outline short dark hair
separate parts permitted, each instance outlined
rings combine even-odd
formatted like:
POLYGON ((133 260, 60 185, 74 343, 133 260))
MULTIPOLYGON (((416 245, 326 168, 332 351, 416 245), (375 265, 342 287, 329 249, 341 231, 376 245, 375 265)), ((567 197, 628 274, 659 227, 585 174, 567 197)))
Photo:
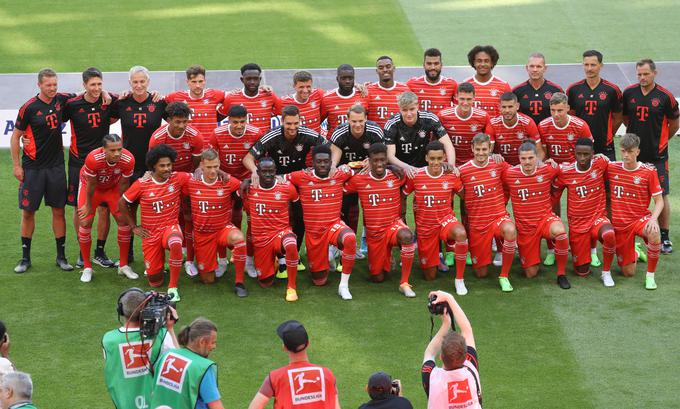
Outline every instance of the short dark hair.
POLYGON ((636 68, 646 65, 650 65, 649 66, 652 71, 654 71, 656 70, 656 66, 655 62, 651 59, 642 59, 637 62, 636 63, 636 68))
POLYGON ((1 344, 4 339, 4 337, 7 332, 6 326, 5 326, 4 322, 0 321, 0 342, 1 344))
POLYGON ((594 144, 593 140, 589 138, 582 137, 578 139, 576 143, 576 146, 588 146, 592 148, 593 148, 594 144))
POLYGON ((537 151, 536 142, 532 140, 528 139, 522 143, 518 149, 518 152, 530 151, 536 154, 537 154, 537 151))
POLYGON ((355 103, 350 107, 348 111, 348 115, 353 112, 355 113, 364 114, 366 117, 367 115, 367 111, 365 107, 359 103, 355 103))
POLYGON ((426 50, 425 50, 423 58, 425 59, 427 57, 439 57, 441 60, 442 55, 441 51, 439 49, 435 48, 430 48, 426 50))
POLYGON ((44 68, 39 71, 38 76, 38 82, 42 84, 43 79, 47 77, 56 77, 57 75, 56 73, 53 69, 49 68, 44 68))
POLYGON ((282 110, 282 115, 281 113, 282 121, 285 117, 290 116, 299 116, 299 109, 297 106, 293 105, 286 105, 282 110))
POLYGON ((599 63, 603 63, 603 54, 600 52, 596 50, 587 50, 583 52, 582 56, 583 58, 590 57, 596 57, 599 63))
POLYGON ((639 148, 640 144, 640 139, 636 134, 632 133, 627 133, 623 135, 622 134, 620 142, 620 146, 622 149, 629 150, 637 148, 639 148))
POLYGON ((118 142, 122 141, 121 137, 117 134, 113 133, 105 135, 102 139, 102 147, 106 147, 108 143, 111 143, 118 142))
POLYGON ((367 151, 369 157, 373 155, 383 153, 387 154, 387 147, 384 143, 380 142, 376 142, 371 145, 370 146, 367 151))
POLYGON ((314 157, 318 154, 328 154, 329 156, 332 154, 331 151, 330 144, 326 143, 323 144, 314 146, 312 150, 312 157, 314 157))
POLYGON ((217 151, 213 148, 209 148, 204 150, 201 154, 201 161, 219 159, 219 155, 217 151))
POLYGON ((489 55, 491 59, 492 65, 492 69, 496 65, 499 59, 499 55, 497 51, 494 46, 488 45, 483 46, 481 45, 477 45, 470 50, 467 55, 468 61, 470 65, 474 68, 474 62, 475 58, 478 53, 483 52, 489 55))
POLYGON ((446 369, 455 369, 461 367, 464 363, 466 358, 467 346, 465 338, 459 333, 453 331, 446 334, 442 340, 441 351, 441 355, 442 361, 446 369))
POLYGON ((381 56, 376 59, 376 63, 381 60, 386 59, 391 61, 392 63, 393 61, 393 60, 390 56, 384 55, 382 56, 381 56))
POLYGON ((517 102, 518 100, 516 94, 515 94, 512 92, 506 92, 502 94, 500 98, 500 101, 512 101, 517 102))
POLYGON ((312 75, 310 72, 306 71, 297 71, 293 76, 293 83, 294 85, 298 83, 299 82, 304 82, 311 81, 313 80, 312 75))
POLYGON ((468 82, 463 82, 458 85, 457 93, 462 93, 460 92, 466 93, 470 93, 475 94, 475 89, 473 84, 468 82))
POLYGON ((258 170, 264 163, 268 162, 272 163, 276 168, 276 162, 272 157, 268 156, 263 156, 265 157, 261 157, 258 161, 258 170))
POLYGON ((203 66, 199 65, 193 65, 189 67, 188 67, 186 71, 186 76, 187 80, 189 80, 198 75, 202 75, 205 76, 206 72, 205 68, 203 66))
POLYGON ((477 133, 472 139, 472 144, 473 146, 478 145, 484 143, 491 144, 491 140, 489 135, 485 133, 477 133))
POLYGON ((337 74, 338 74, 342 71, 350 71, 354 72, 354 68, 352 65, 348 64, 341 64, 337 69, 337 74))
POLYGON ((98 69, 94 67, 90 67, 83 71, 82 76, 83 83, 87 84, 88 81, 93 78, 98 78, 102 79, 103 77, 102 72, 98 69))
POLYGON ((171 103, 167 105, 165 111, 167 115, 168 119, 173 117, 190 118, 191 116, 191 110, 185 102, 181 101, 177 101, 171 103))
POLYGON ((261 73, 262 71, 261 67, 257 64, 253 63, 250 63, 243 65, 240 70, 242 76, 246 71, 251 70, 255 70, 261 73))
POLYGON ((426 145, 425 150, 425 155, 426 155, 431 151, 436 151, 440 150, 444 151, 444 144, 437 140, 433 140, 426 145))
POLYGON ((158 163, 160 159, 165 158, 169 158, 172 163, 174 163, 177 156, 177 152, 170 146, 165 144, 161 144, 154 147, 147 152, 145 160, 146 165, 149 170, 153 170, 154 166, 158 163))
POLYGON ((245 106, 241 105, 233 105, 229 108, 228 115, 230 117, 236 117, 240 118, 243 117, 247 117, 247 109, 245 106))

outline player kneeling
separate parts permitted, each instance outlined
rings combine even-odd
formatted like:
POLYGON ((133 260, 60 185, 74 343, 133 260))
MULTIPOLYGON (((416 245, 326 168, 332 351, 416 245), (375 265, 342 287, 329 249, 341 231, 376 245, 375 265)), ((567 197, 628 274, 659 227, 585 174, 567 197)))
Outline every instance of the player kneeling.
POLYGON ((468 292, 464 282, 465 262, 468 250, 468 242, 465 229, 455 216, 452 206, 452 194, 462 191, 462 185, 459 177, 450 171, 445 173, 445 157, 444 145, 438 141, 431 141, 425 148, 425 159, 428 165, 417 170, 413 177, 409 177, 403 190, 406 195, 414 192, 414 207, 419 259, 426 280, 435 280, 439 258, 439 246, 440 240, 446 243, 447 250, 455 252, 456 270, 454 283, 457 295, 464 295, 468 292))
POLYGON ((287 280, 286 301, 296 301, 298 297, 296 290, 296 278, 299 255, 296 241, 296 237, 291 228, 289 218, 289 208, 290 202, 299 200, 298 192, 290 183, 280 181, 276 175, 276 165, 270 157, 262 157, 257 166, 258 184, 251 184, 249 178, 242 183, 241 194, 245 208, 248 212, 249 230, 254 248, 254 261, 260 285, 267 288, 272 285, 275 279, 275 261, 277 254, 283 254, 286 260, 287 280))
POLYGON ((149 284, 153 287, 160 287, 164 282, 163 270, 165 259, 165 250, 169 250, 168 264, 170 275, 167 293, 172 295, 175 302, 180 301, 179 293, 177 288, 182 264, 182 234, 178 221, 181 196, 181 191, 191 178, 190 173, 178 172, 173 172, 172 167, 177 155, 176 151, 168 145, 161 144, 149 150, 146 156, 146 165, 151 173, 150 177, 139 179, 124 193, 118 203, 118 208, 129 226, 132 232, 142 238, 142 247, 149 284), (127 205, 139 201, 141 208, 141 225, 137 225, 127 205))
POLYGON ((645 281, 645 289, 652 290, 657 288, 654 275, 659 258, 661 246, 660 232, 658 218, 663 208, 662 189, 654 166, 638 162, 640 139, 636 134, 625 134, 621 139, 620 145, 622 161, 609 163, 607 170, 607 175, 610 187, 612 214, 612 220, 616 236, 616 250, 618 262, 621 267, 623 275, 629 278, 635 274, 637 256, 635 246, 635 236, 643 237, 647 245, 648 266, 645 281), (652 211, 648 210, 650 198, 654 200, 654 207, 652 211))
POLYGON ((370 170, 366 173, 361 173, 354 176, 345 184, 345 191, 358 193, 363 213, 368 253, 369 273, 373 282, 382 282, 385 278, 385 274, 391 270, 391 249, 395 246, 400 246, 401 272, 399 291, 407 297, 416 297, 415 293, 408 282, 414 257, 415 248, 412 232, 401 218, 401 194, 400 189, 405 182, 404 176, 397 176, 392 170, 388 169, 387 148, 384 143, 374 143, 369 147, 368 152, 370 170))
POLYGON ((341 211, 343 195, 343 185, 352 175, 352 171, 346 166, 341 166, 331 176, 331 147, 327 144, 313 147, 313 168, 293 172, 286 177, 298 189, 302 206, 305 225, 305 241, 312 280, 315 285, 323 285, 327 282, 329 266, 328 249, 330 244, 342 250, 342 271, 338 293, 343 300, 351 300, 352 296, 349 290, 349 279, 355 262, 356 242, 355 232, 341 220, 341 211))
POLYGON ((224 274, 224 270, 218 270, 217 257, 218 251, 223 251, 227 248, 232 250, 233 262, 235 270, 235 284, 234 291, 240 297, 246 297, 248 292, 243 283, 246 253, 246 245, 244 237, 241 231, 231 223, 233 206, 232 193, 238 191, 241 182, 237 179, 220 171, 220 160, 217 152, 211 148, 202 152, 200 163, 201 175, 200 179, 192 179, 183 187, 183 194, 190 197, 196 260, 201 281, 206 284, 213 284, 216 278, 224 274))
POLYGON ((124 148, 120 136, 113 134, 107 134, 102 140, 102 147, 95 149, 86 156, 85 163, 80 172, 80 183, 78 199, 78 213, 79 221, 78 238, 84 267, 80 280, 84 282, 91 282, 93 272, 90 253, 92 241, 91 229, 95 211, 101 204, 106 203, 118 224, 118 243, 120 254, 118 274, 135 280, 139 277, 128 264, 128 253, 130 242, 130 228, 118 210, 118 203, 122 193, 129 187, 129 179, 133 172, 135 163, 133 155, 124 148))

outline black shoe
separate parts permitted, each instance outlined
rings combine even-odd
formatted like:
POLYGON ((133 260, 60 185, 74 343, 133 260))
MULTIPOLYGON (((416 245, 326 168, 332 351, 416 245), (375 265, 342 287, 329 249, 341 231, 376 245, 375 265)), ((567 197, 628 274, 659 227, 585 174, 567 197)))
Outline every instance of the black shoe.
POLYGON ((559 276, 558 276, 557 280, 559 287, 566 290, 571 288, 571 286, 566 276, 567 275, 561 275, 559 276))
POLYGON ((661 249, 661 253, 664 254, 670 254, 673 252, 672 243, 670 240, 665 240, 662 242, 661 249))
POLYGON ((22 258, 14 269, 15 273, 20 274, 25 273, 31 266, 31 261, 28 259, 22 258))
POLYGON ((76 262, 75 267, 79 269, 84 267, 84 262, 81 255, 80 254, 76 262))
POLYGON ((68 263, 67 259, 57 257, 55 261, 56 266, 58 266, 61 270, 66 271, 71 271, 75 268, 74 267, 68 263))
POLYGON ((242 283, 239 283, 234 286, 234 290, 237 296, 241 298, 247 297, 249 294, 248 290, 246 288, 242 283))
POLYGON ((103 251, 101 254, 95 254, 95 256, 93 260, 94 263, 100 266, 107 268, 111 268, 115 266, 115 262, 114 262, 110 259, 108 257, 103 251))

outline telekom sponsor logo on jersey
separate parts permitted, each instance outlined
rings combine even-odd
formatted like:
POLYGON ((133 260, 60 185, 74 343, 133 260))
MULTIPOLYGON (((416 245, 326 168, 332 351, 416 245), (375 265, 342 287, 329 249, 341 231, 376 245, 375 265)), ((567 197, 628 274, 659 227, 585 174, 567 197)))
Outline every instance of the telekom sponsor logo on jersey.
POLYGON ((316 402, 325 400, 325 382, 323 370, 317 367, 306 367, 302 368, 289 369, 288 374, 291 397, 293 405, 316 402))
POLYGON ((123 343, 119 345, 120 358, 123 365, 122 370, 125 378, 130 378, 142 376, 149 373, 149 353, 152 346, 151 342, 139 342, 123 343))
POLYGON ((473 405, 474 403, 470 389, 467 378, 459 381, 452 381, 447 383, 449 409, 465 408, 473 405))
POLYGON ((171 352, 165 358, 161 367, 159 375, 156 384, 179 393, 181 393, 188 368, 192 362, 190 359, 180 356, 171 352))

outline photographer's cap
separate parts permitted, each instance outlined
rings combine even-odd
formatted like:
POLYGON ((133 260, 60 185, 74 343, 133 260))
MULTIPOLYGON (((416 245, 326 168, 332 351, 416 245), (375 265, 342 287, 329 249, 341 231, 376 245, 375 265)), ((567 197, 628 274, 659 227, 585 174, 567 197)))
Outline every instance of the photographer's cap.
POLYGON ((308 344, 308 334, 304 327, 299 321, 294 320, 290 320, 284 322, 278 326, 277 331, 278 336, 279 336, 288 350, 292 352, 301 352, 308 344))
POLYGON ((368 381, 368 392, 371 398, 375 398, 380 397, 386 394, 390 393, 392 386, 392 379, 390 375, 384 372, 380 371, 372 374, 368 381))

